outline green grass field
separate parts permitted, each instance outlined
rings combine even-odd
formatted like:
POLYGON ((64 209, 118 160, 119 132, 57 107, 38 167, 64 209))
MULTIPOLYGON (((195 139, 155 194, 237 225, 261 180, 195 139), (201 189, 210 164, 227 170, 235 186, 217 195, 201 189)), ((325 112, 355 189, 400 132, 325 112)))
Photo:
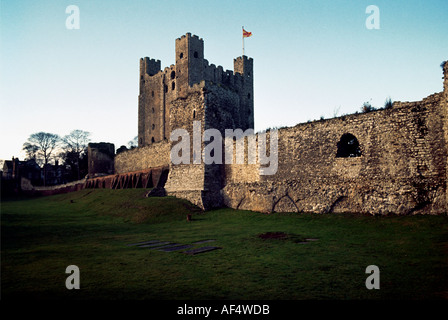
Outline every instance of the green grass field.
POLYGON ((104 190, 85 190, 68 194, 41 198, 1 201, 1 298, 76 299, 263 299, 271 300, 310 299, 338 300, 343 299, 448 299, 448 216, 384 216, 380 217, 344 214, 266 214, 228 209, 221 209, 203 213, 185 201, 170 197, 158 198, 144 198, 144 189, 104 190), (162 240, 185 244, 206 239, 217 239, 208 245, 218 246, 222 249, 196 255, 189 255, 178 252, 164 252, 131 246, 127 244, 151 240, 162 240), (65 288, 66 268, 69 264, 79 266, 81 289, 69 290, 65 288), (380 268, 380 290, 366 290, 365 282, 368 275, 364 271, 371 264, 380 268), (289 236, 281 239, 263 239, 258 236, 268 232, 283 232, 289 236), (306 238, 319 239, 304 244, 299 242, 306 238), (193 221, 188 222, 185 216, 192 212, 193 221))

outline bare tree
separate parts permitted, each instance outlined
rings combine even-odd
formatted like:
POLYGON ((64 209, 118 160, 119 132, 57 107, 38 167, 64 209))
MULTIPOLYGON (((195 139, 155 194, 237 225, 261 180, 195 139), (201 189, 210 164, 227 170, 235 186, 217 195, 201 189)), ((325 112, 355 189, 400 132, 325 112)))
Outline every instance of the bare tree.
POLYGON ((39 132, 37 133, 31 134, 26 143, 24 143, 23 148, 28 156, 32 156, 36 159, 39 158, 43 160, 44 176, 44 187, 46 184, 46 174, 48 161, 57 147, 61 139, 59 135, 51 133, 43 132, 39 132))
POLYGON ((26 160, 34 160, 37 162, 39 162, 37 156, 38 150, 39 152, 39 147, 28 142, 25 142, 23 145, 23 150, 25 151, 26 155, 25 161, 26 160))
POLYGON ((76 129, 72 131, 67 135, 62 138, 62 147, 64 151, 65 157, 63 156, 66 160, 71 158, 76 167, 77 177, 78 181, 80 178, 80 160, 84 154, 85 157, 87 147, 90 140, 89 135, 90 137, 90 132, 85 131, 76 129))

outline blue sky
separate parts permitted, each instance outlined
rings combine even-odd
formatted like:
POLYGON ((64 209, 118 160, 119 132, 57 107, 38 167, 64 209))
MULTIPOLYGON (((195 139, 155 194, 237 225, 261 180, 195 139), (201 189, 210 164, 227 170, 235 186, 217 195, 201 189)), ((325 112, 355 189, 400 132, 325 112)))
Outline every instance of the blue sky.
POLYGON ((0 13, 1 46, 0 71, 0 102, 2 117, 0 133, 0 159, 9 159, 13 156, 23 158, 22 145, 32 133, 43 131, 65 135, 75 128, 92 132, 92 142, 113 142, 117 148, 128 143, 137 133, 139 58, 147 56, 162 60, 162 68, 174 63, 174 40, 189 31, 204 39, 205 59, 232 71, 234 58, 241 55, 241 25, 254 34, 245 41, 246 55, 254 58, 255 131, 274 126, 289 126, 315 119, 359 111, 364 101, 370 101, 373 106, 382 107, 386 98, 403 101, 415 101, 442 89, 442 72, 439 64, 448 58, 448 0, 415 1, 340 0, 272 1, 155 1, 43 0, 37 1, 1 0, 0 13), (64 23, 69 15, 64 11, 69 4, 78 6, 80 13, 80 30, 69 30, 64 23), (365 27, 368 5, 376 5, 380 11, 380 30, 370 30, 365 27))

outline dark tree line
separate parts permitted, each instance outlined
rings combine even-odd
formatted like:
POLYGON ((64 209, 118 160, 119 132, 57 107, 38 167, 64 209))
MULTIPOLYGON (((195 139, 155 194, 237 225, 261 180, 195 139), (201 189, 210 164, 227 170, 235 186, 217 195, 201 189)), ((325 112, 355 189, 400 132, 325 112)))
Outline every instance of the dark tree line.
POLYGON ((23 145, 23 149, 26 154, 26 160, 35 160, 37 164, 43 168, 43 182, 46 186, 48 164, 53 161, 62 159, 63 165, 70 169, 69 180, 78 180, 87 174, 87 147, 90 140, 90 133, 82 130, 73 130, 67 135, 62 137, 56 134, 45 132, 40 132, 31 134, 28 139, 23 145))

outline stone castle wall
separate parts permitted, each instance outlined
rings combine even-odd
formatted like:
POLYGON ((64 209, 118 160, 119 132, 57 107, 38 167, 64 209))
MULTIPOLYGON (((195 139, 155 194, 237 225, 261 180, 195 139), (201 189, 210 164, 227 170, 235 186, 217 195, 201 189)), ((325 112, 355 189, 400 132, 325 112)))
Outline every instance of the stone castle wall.
MULTIPOLYGON (((185 129, 188 133, 190 138, 189 149, 189 164, 182 164, 174 165, 171 162, 169 172, 167 183, 165 185, 166 194, 186 199, 199 207, 203 207, 202 198, 202 192, 204 188, 204 164, 193 164, 194 159, 200 159, 202 155, 195 152, 193 144, 193 125, 194 121, 199 121, 202 123, 198 134, 202 135, 204 124, 205 113, 204 94, 204 89, 205 83, 201 82, 185 90, 177 99, 173 101, 170 107, 170 127, 177 129, 185 129)), ((174 141, 171 146, 178 142, 174 141)), ((202 151, 203 144, 200 145, 202 151)))
POLYGON ((114 161, 115 173, 119 174, 149 169, 149 168, 164 167, 169 166, 170 160, 170 143, 167 141, 162 141, 145 147, 137 148, 122 152, 116 155, 114 161))
MULTIPOLYGON (((441 107, 441 109, 444 110, 443 115, 442 122, 443 120, 444 138, 446 143, 448 144, 448 60, 447 60, 442 63, 444 74, 443 79, 444 77, 444 91, 442 92, 441 103, 440 101, 441 107)), ((446 210, 448 213, 448 162, 447 160, 446 167, 446 188, 447 192, 446 195, 446 210)))
MULTIPOLYGON (((440 214, 446 212, 448 195, 447 188, 447 111, 446 92, 440 92, 416 102, 395 102, 392 108, 307 123, 279 130, 278 153, 278 172, 274 175, 260 176, 260 164, 247 164, 247 144, 245 155, 245 164, 227 164, 217 165, 193 164, 195 157, 201 159, 201 155, 196 155, 191 141, 190 146, 190 164, 173 165, 168 155, 173 144, 167 141, 136 149, 117 155, 115 165, 117 173, 132 171, 169 164, 170 170, 165 188, 168 194, 186 199, 205 209, 225 205, 233 208, 267 212, 359 212, 373 214, 384 214, 391 213, 402 214, 419 213, 440 214), (357 157, 336 157, 341 137, 345 134, 350 134, 357 138, 361 155, 357 157)), ((221 131, 223 136, 225 128, 238 128, 238 119, 233 118, 231 109, 239 106, 239 96, 229 88, 204 81, 191 87, 171 103, 170 127, 175 128, 185 128, 193 138, 193 121, 201 121, 201 134, 207 128, 215 128, 221 131)), ((207 145, 202 140, 201 151, 207 145)))
MULTIPOLYGON (((203 151, 206 144, 202 136, 205 129, 218 129, 223 137, 225 128, 238 128, 248 122, 237 115, 244 114, 241 110, 240 95, 235 91, 226 86, 208 81, 202 81, 183 91, 170 105, 170 127, 174 129, 184 129, 189 133, 190 139, 190 164, 182 164, 178 165, 171 163, 169 177, 165 189, 168 195, 172 195, 184 198, 203 208, 217 207, 222 205, 220 193, 224 185, 225 168, 223 164, 203 164, 203 151), (198 152, 193 144, 194 131, 193 126, 194 121, 200 121, 200 128, 197 133, 201 138, 200 150, 198 152), (194 162, 199 160, 200 164, 194 162)), ((176 140, 172 145, 177 144, 176 140)), ((237 174, 234 169, 233 174, 237 174)))
MULTIPOLYGON (((289 128, 279 130, 278 159, 278 172, 271 176, 261 176, 253 182, 249 180, 244 182, 228 179, 223 191, 225 204, 233 208, 269 212, 359 212, 375 214, 395 213, 399 214, 420 213, 440 214, 447 211, 447 162, 446 125, 447 121, 446 95, 442 92, 428 97, 418 102, 399 102, 389 109, 302 124, 289 128), (361 157, 336 157, 339 142, 342 134, 350 133, 356 137, 360 145, 361 157)), ((248 168, 249 176, 253 176, 253 168, 248 168)))

